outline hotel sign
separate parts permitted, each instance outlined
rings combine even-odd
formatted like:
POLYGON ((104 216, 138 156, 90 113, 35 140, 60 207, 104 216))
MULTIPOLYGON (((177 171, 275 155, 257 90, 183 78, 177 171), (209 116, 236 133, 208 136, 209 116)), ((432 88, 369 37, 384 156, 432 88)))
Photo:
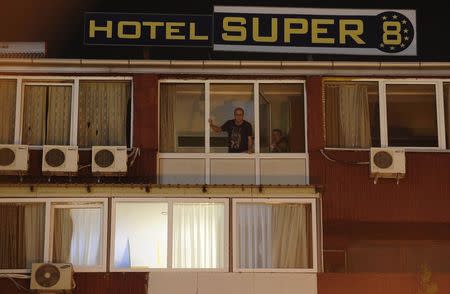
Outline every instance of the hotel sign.
POLYGON ((85 13, 85 44, 92 45, 174 46, 212 47, 216 51, 235 51, 285 53, 375 55, 396 55, 413 56, 417 54, 416 18, 414 10, 331 9, 292 8, 243 7, 215 6, 213 15, 130 14, 116 13, 85 13))

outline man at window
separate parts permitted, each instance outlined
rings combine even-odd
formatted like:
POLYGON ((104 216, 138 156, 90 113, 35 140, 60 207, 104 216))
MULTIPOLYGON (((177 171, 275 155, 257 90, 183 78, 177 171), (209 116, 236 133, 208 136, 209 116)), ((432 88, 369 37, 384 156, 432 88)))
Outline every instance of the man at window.
POLYGON ((242 107, 238 107, 234 109, 234 119, 227 121, 221 126, 214 125, 212 119, 208 120, 211 128, 215 133, 226 132, 228 135, 228 153, 239 153, 246 152, 251 153, 253 145, 252 134, 252 125, 248 122, 244 120, 244 111, 242 107))
POLYGON ((272 131, 271 140, 272 142, 270 147, 270 151, 275 153, 286 152, 287 152, 288 146, 287 138, 285 137, 280 129, 273 129, 272 131))

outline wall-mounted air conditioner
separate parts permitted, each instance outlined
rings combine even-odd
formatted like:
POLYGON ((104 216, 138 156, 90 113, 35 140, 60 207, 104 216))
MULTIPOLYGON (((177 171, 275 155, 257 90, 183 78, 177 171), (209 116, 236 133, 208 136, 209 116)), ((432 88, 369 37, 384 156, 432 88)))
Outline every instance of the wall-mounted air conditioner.
POLYGON ((48 145, 44 145, 43 147, 42 170, 44 174, 59 175, 66 175, 70 174, 77 173, 78 169, 78 146, 66 146, 48 145))
POLYGON ((44 293, 49 293, 53 291, 71 290, 73 285, 72 283, 73 275, 73 268, 71 264, 41 263, 33 263, 32 268, 30 288, 32 290, 43 290, 50 291, 44 293))
POLYGON ((92 146, 92 174, 111 175, 116 175, 125 174, 127 171, 127 159, 128 159, 126 146, 92 146))
POLYGON ((404 177, 406 172, 405 161, 405 150, 402 148, 396 148, 389 147, 385 148, 370 148, 370 170, 371 176, 375 178, 375 184, 378 178, 394 178, 398 180, 404 177))
POLYGON ((0 174, 9 174, 13 175, 20 174, 25 174, 28 169, 28 158, 29 160, 28 145, 0 144, 0 174))

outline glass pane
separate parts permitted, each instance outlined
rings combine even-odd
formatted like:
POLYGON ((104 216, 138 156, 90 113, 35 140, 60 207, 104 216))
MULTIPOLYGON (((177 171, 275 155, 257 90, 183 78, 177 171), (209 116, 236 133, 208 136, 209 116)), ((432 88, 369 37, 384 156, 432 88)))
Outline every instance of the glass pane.
POLYGON ((446 148, 449 149, 450 149, 450 84, 446 83, 448 84, 444 84, 444 104, 445 120, 446 140, 446 148))
POLYGON ((168 203, 116 203, 116 210, 115 244, 114 261, 115 268, 167 268, 167 260, 168 212, 168 203))
POLYGON ((16 102, 16 80, 6 80, 0 79, 0 121, 2 122, 0 125, 0 144, 14 144, 14 133, 16 102))
POLYGON ((238 203, 236 212, 237 228, 237 246, 238 268, 312 268, 311 204, 287 203, 278 203, 274 204, 264 203, 238 203))
POLYGON ((325 84, 325 113, 326 135, 326 147, 357 148, 366 148, 380 146, 379 100, 378 86, 377 82, 329 82, 325 84))
POLYGON ((161 83, 160 88, 160 152, 167 152, 194 153, 204 153, 205 139, 205 134, 204 107, 205 101, 204 84, 187 84, 161 83))
POLYGON ((225 264, 225 216, 225 205, 222 203, 174 203, 173 210, 173 268, 224 268, 225 264))
POLYGON ((43 262, 45 221, 45 204, 37 203, 0 203, 0 269, 22 269, 31 268, 31 264, 37 262, 43 262))
POLYGON ((79 90, 78 138, 78 147, 105 146, 129 146, 130 142, 131 110, 131 86, 130 82, 114 81, 80 81, 79 90))
POLYGON ((262 152, 273 152, 277 153, 296 152, 305 152, 305 122, 304 109, 303 84, 261 84, 259 90, 260 150, 262 152))
POLYGON ((436 104, 436 94, 434 85, 412 85, 396 84, 396 85, 386 85, 387 116, 388 128, 388 142, 389 146, 406 146, 429 147, 438 147, 436 104))
POLYGON ((252 149, 254 119, 253 88, 253 84, 211 84, 210 89, 210 117, 212 126, 211 131, 210 143, 211 147, 211 152, 220 153, 224 153, 229 152, 234 153, 247 152, 249 148, 252 149))
POLYGON ((23 125, 22 134, 22 143, 30 145, 69 145, 70 139, 71 106, 72 90, 70 86, 25 86, 24 99, 23 125))
POLYGON ((53 258, 53 262, 70 263, 76 266, 96 266, 101 264, 102 225, 102 212, 100 208, 55 208, 54 213, 53 258))

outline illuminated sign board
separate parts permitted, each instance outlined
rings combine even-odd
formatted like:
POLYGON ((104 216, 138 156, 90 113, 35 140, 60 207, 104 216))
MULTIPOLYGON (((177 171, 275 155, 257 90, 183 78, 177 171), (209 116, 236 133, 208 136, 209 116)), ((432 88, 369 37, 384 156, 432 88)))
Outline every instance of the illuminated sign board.
POLYGON ((114 13, 85 13, 85 45, 124 45, 147 46, 191 46, 210 47, 218 51, 237 51, 283 53, 300 53, 370 55, 402 55, 409 56, 417 54, 415 10, 334 9, 289 8, 246 7, 215 6, 213 15, 130 14, 114 13))

